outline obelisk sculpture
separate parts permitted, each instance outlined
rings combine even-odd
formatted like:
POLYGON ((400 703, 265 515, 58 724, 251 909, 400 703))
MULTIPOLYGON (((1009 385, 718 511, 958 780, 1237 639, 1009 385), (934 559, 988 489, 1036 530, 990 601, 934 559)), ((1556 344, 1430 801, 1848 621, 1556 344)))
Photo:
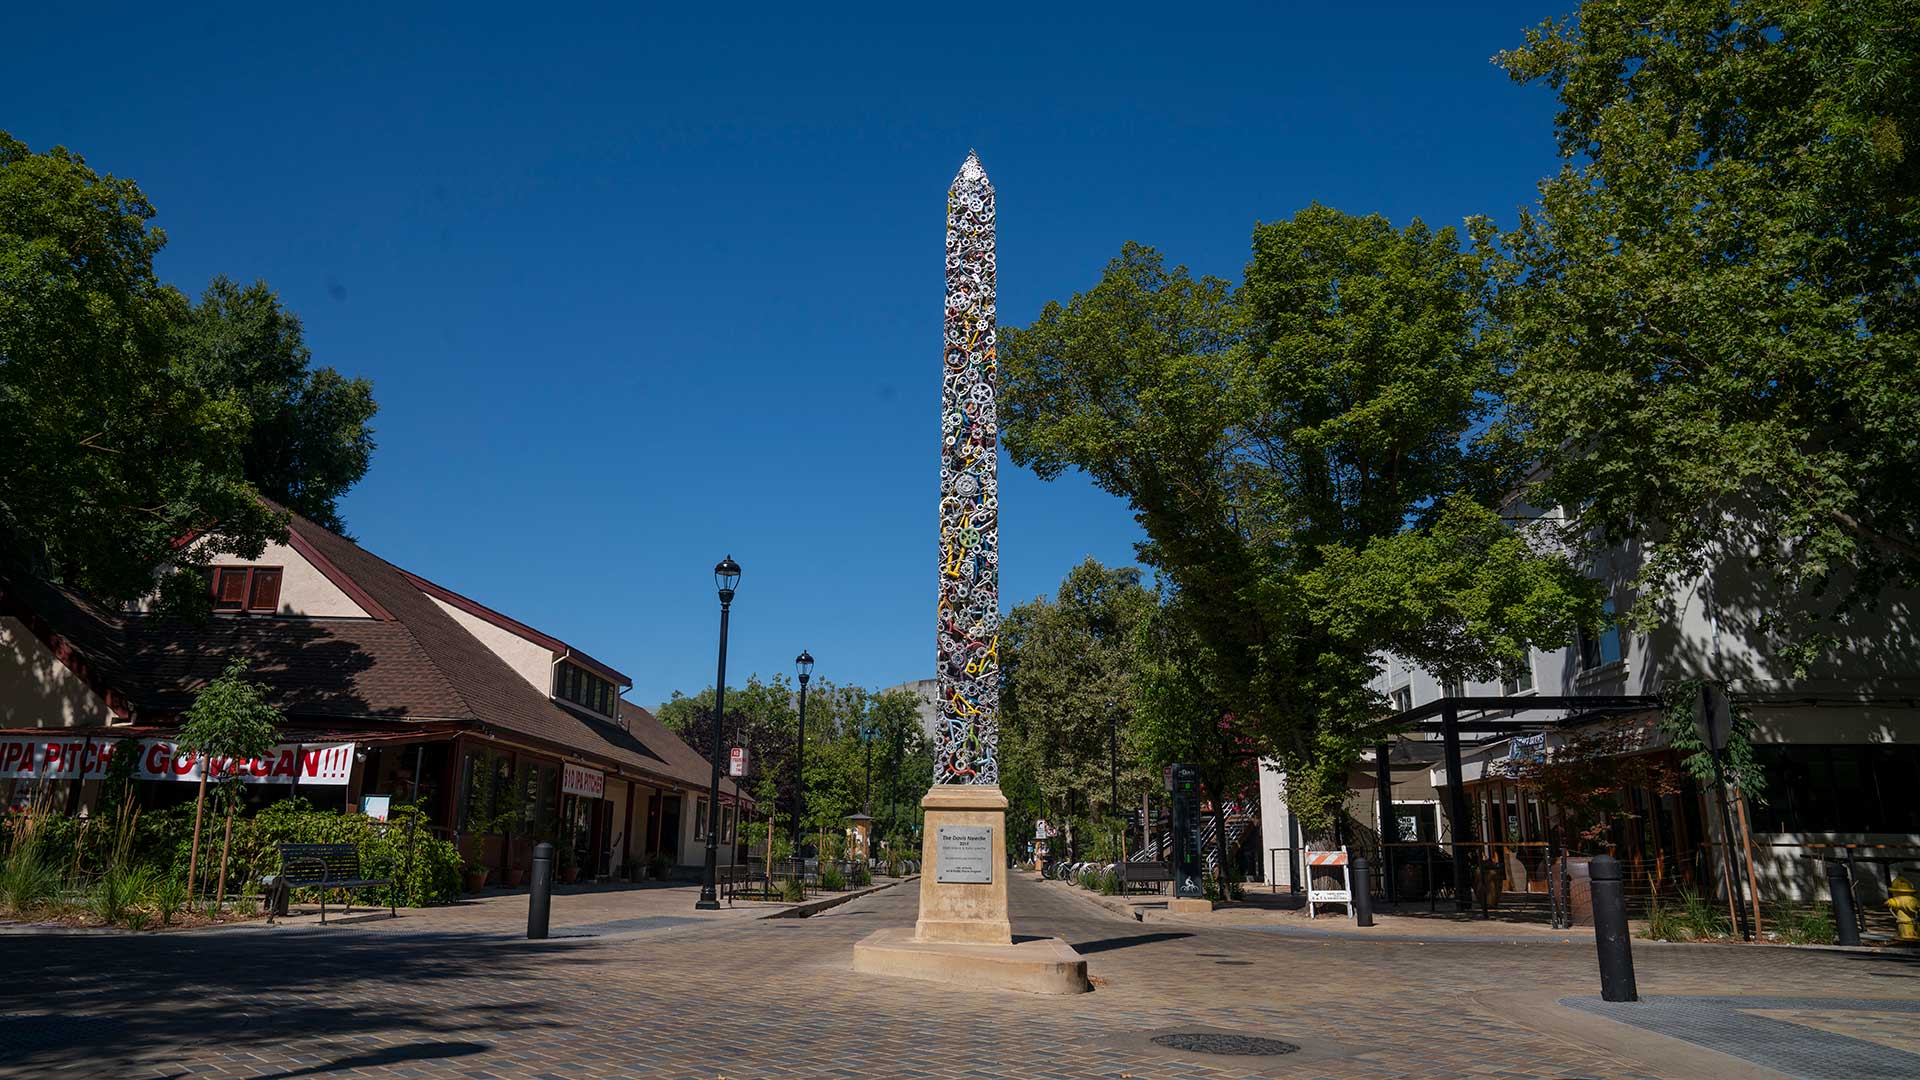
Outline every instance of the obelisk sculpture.
POLYGON ((939 593, 937 615, 937 689, 941 716, 936 735, 934 784, 997 785, 998 619, 996 343, 994 191, 976 156, 970 153, 948 192, 940 482, 939 593))
POLYGON ((925 810, 921 899, 915 938, 921 941, 990 944, 1011 944, 1006 899, 1005 799, 997 784, 997 713, 1000 675, 997 652, 998 616, 995 193, 976 155, 970 153, 949 188, 947 204, 937 624, 937 691, 940 715, 936 732, 933 785, 921 804, 925 810))

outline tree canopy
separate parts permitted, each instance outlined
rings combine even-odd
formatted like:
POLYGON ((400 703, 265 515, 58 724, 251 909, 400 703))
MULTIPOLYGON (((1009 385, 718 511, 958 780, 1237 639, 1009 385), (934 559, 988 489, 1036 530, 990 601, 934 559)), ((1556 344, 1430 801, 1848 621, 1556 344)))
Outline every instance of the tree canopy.
POLYGON ((1920 503, 1910 492, 1920 459, 1912 424, 1920 403, 1920 12, 1900 0, 1824 3, 1788 0, 1606 0, 1529 31, 1523 45, 1496 58, 1516 81, 1544 83, 1559 96, 1556 136, 1565 163, 1510 239, 1522 276, 1503 304, 1515 340, 1514 425, 1543 467, 1537 502, 1571 509, 1570 538, 1598 549, 1638 540, 1644 553, 1641 614, 1648 616, 1715 564, 1749 559, 1766 573, 1770 628, 1807 658, 1821 649, 1823 621, 1893 586, 1920 581, 1920 503))
MULTIPOLYGON (((873 692, 816 678, 809 687, 804 765, 806 790, 802 829, 808 837, 823 829, 838 830, 846 817, 866 807, 868 794, 867 767, 871 752, 871 802, 880 835, 901 833, 917 821, 918 803, 932 770, 931 750, 919 726, 917 699, 908 691, 873 692)), ((762 818, 770 808, 777 813, 776 837, 788 837, 796 792, 795 759, 800 750, 797 688, 782 674, 766 680, 751 676, 744 687, 728 687, 724 744, 748 749, 750 773, 742 783, 758 803, 762 818)), ((658 719, 703 755, 712 753, 714 691, 709 687, 691 696, 678 692, 658 710, 658 719)))
POLYGON ((1076 467, 1131 503, 1147 535, 1139 554, 1169 589, 1170 612, 1198 644, 1211 693, 1260 750, 1282 759, 1295 791, 1344 783, 1346 763, 1376 735, 1383 704, 1369 688, 1378 653, 1390 648, 1446 676, 1490 676, 1524 658, 1527 645, 1558 646, 1599 612, 1594 589, 1554 550, 1537 549, 1502 520, 1502 501, 1523 474, 1515 445, 1496 420, 1506 365, 1486 334, 1503 262, 1490 251, 1491 226, 1470 221, 1464 249, 1460 232, 1349 215, 1315 204, 1286 221, 1259 225, 1241 285, 1192 276, 1147 247, 1128 243, 1094 288, 1002 335, 1002 388, 1009 451, 1046 479, 1076 467))
POLYGON ((1031 779, 1037 801, 1031 816, 1050 813, 1058 819, 1071 812, 1113 814, 1135 804, 1147 776, 1131 747, 1121 747, 1121 806, 1113 805, 1113 751, 1116 737, 1127 733, 1133 712, 1132 651, 1134 629, 1154 606, 1154 596, 1141 585, 1138 568, 1109 568, 1090 558, 1071 569, 1054 596, 1015 606, 1002 624, 1001 770, 1004 781, 1012 773, 1031 779))
POLYGON ((222 674, 198 691, 191 705, 182 713, 182 722, 176 741, 179 747, 197 752, 204 759, 252 759, 266 756, 276 744, 282 715, 268 700, 268 687, 248 678, 249 662, 243 658, 231 659, 222 674))
POLYGON ((155 210, 134 181, 94 172, 82 157, 59 147, 40 154, 0 131, 0 555, 107 600, 130 600, 152 593, 159 568, 172 564, 184 572, 162 586, 164 606, 180 607, 204 600, 204 582, 191 570, 222 553, 257 558, 267 541, 284 536, 285 521, 257 498, 261 493, 338 528, 337 498, 364 474, 371 449, 369 384, 310 366, 299 323, 262 283, 243 289, 218 278, 198 306, 156 278, 152 263, 167 237, 151 223, 155 210), (198 533, 204 542, 183 548, 180 541, 198 533))
POLYGON ((178 349, 188 379, 205 390, 229 395, 246 407, 251 423, 241 454, 245 477, 263 494, 330 529, 345 532, 345 526, 336 501, 366 474, 374 446, 370 422, 377 408, 368 379, 348 379, 331 368, 312 369, 300 319, 282 305, 277 295, 261 280, 243 288, 223 276, 215 278, 180 324, 178 349))

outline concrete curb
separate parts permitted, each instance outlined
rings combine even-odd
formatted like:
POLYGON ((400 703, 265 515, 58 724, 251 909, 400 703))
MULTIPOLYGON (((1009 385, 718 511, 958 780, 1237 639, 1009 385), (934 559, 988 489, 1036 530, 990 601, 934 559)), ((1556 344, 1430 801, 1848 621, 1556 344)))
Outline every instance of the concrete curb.
POLYGON ((900 880, 872 886, 859 891, 821 898, 778 910, 758 917, 762 920, 785 918, 804 918, 866 896, 917 880, 921 876, 916 874, 900 880))

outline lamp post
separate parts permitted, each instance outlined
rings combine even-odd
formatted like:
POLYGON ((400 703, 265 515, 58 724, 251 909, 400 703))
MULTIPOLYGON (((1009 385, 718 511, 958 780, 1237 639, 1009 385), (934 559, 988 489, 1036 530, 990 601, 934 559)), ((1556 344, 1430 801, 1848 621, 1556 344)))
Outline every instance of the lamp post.
POLYGON ((793 842, 793 857, 797 860, 801 858, 802 833, 802 821, 804 809, 804 756, 807 689, 814 661, 809 652, 804 649, 795 660, 799 684, 799 729, 796 756, 796 786, 792 826, 793 842))
POLYGON ((710 785, 709 816, 706 831, 705 859, 701 893, 695 905, 698 910, 717 910, 719 906, 716 884, 717 864, 717 842, 720 819, 719 795, 720 789, 720 763, 723 752, 724 704, 729 610, 742 569, 729 555, 714 567, 714 575, 721 607, 719 643, 710 785))
POLYGON ((873 738, 880 733, 876 725, 867 724, 860 727, 859 732, 863 745, 865 761, 865 779, 863 791, 863 814, 871 816, 871 745, 873 738))

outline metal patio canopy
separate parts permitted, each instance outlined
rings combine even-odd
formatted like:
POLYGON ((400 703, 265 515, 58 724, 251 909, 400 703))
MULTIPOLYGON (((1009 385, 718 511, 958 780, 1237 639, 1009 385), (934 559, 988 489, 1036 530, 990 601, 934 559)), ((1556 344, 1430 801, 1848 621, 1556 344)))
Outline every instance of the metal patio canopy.
MULTIPOLYGON (((1499 735, 1522 735, 1578 725, 1598 718, 1661 707, 1661 698, 1645 695, 1589 696, 1522 695, 1510 697, 1457 696, 1443 697, 1397 714, 1388 721, 1396 733, 1440 734, 1442 739, 1448 791, 1456 909, 1465 912, 1472 907, 1469 852, 1475 838, 1462 780, 1461 731, 1499 735), (1560 713, 1564 715, 1528 720, 1505 717, 1497 719, 1461 718, 1461 713, 1560 713)), ((1382 826, 1381 843, 1386 843, 1386 823, 1393 821, 1388 743, 1376 747, 1377 786, 1382 826)), ((1383 867, 1383 876, 1391 889, 1391 867, 1383 867)))

